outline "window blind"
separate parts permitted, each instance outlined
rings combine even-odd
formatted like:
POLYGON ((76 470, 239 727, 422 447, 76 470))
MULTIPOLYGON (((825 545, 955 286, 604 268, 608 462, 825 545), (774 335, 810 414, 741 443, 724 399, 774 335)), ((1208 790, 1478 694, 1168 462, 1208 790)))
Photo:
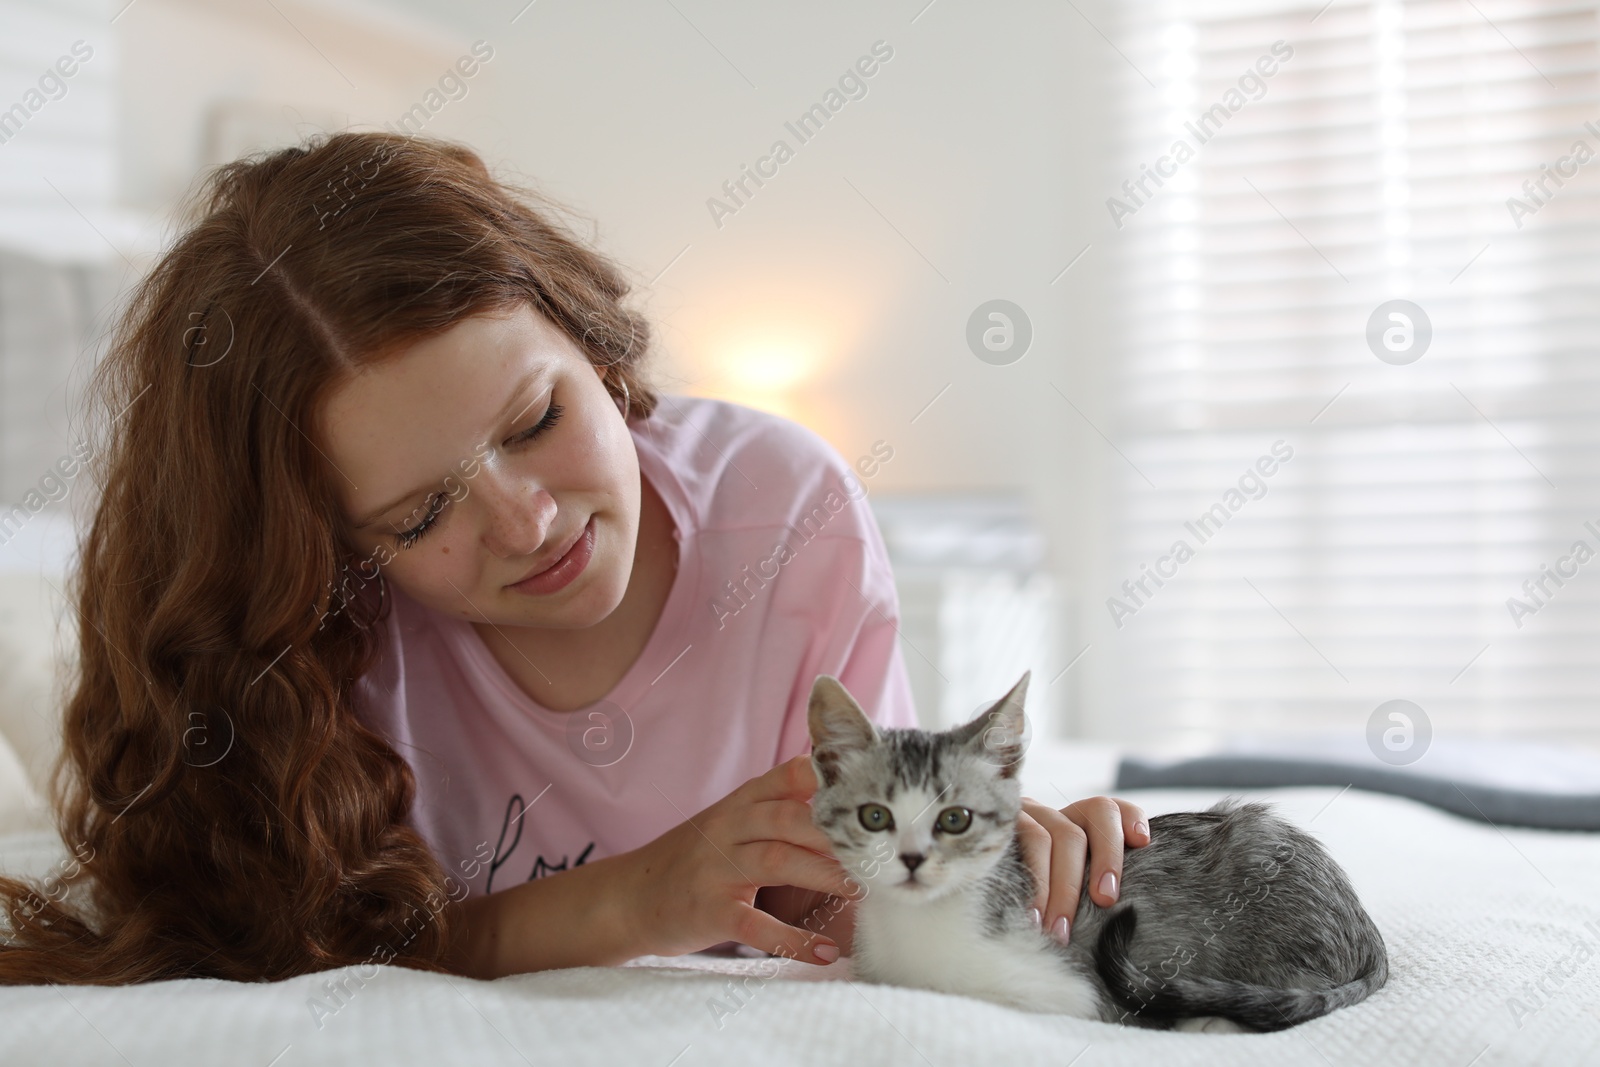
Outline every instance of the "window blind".
POLYGON ((1111 417, 1109 549, 1087 594, 1088 629, 1104 651, 1085 726, 1094 735, 1214 739, 1226 733, 1357 733, 1384 701, 1406 698, 1424 710, 1435 736, 1515 736, 1600 744, 1600 554, 1600 522, 1600 25, 1595 4, 1534 0, 1180 4, 1123 0, 1114 37, 1120 50, 1116 166, 1107 183, 1107 245, 1116 263, 1111 417), (1373 344, 1368 320, 1391 300, 1410 301, 1425 317, 1379 315, 1373 344))

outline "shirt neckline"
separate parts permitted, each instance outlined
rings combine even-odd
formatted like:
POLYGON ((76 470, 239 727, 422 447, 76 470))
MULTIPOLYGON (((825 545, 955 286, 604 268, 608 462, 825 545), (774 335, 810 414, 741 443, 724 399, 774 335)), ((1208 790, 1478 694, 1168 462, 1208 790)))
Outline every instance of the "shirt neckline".
POLYGON ((642 478, 647 479, 665 504, 673 521, 678 554, 676 576, 655 625, 642 651, 610 692, 589 705, 569 711, 550 710, 524 691, 493 655, 469 621, 431 612, 435 623, 469 669, 469 676, 495 689, 521 716, 556 730, 564 730, 585 711, 610 702, 629 713, 663 671, 687 650, 676 646, 676 641, 686 632, 688 615, 700 577, 700 553, 689 544, 698 529, 686 490, 654 447, 648 417, 628 422, 636 449, 642 478))

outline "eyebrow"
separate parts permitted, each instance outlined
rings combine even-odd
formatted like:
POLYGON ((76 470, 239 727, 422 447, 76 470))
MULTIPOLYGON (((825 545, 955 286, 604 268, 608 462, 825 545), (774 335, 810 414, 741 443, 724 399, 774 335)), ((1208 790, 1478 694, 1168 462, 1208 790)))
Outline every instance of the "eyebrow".
MULTIPOLYGON (((548 367, 542 367, 526 375, 512 392, 508 402, 495 417, 491 425, 500 426, 513 423, 534 406, 542 395, 542 391, 535 391, 533 398, 522 403, 529 393, 548 372, 548 367)), ((355 529, 364 529, 375 524, 389 512, 416 497, 429 492, 432 488, 443 484, 443 477, 424 484, 397 497, 387 504, 368 513, 357 522, 355 529)), ((456 472, 452 467, 451 474, 456 472)))

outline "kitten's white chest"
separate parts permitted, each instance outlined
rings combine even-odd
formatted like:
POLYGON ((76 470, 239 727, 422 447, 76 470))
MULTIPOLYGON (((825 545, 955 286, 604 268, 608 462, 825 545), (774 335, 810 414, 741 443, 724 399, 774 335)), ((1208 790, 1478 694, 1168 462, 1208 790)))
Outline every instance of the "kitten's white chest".
POLYGON ((997 937, 985 934, 972 896, 956 893, 923 905, 904 903, 869 894, 857 911, 853 967, 863 980, 973 996, 1029 1011, 1066 1014, 1086 1018, 1098 1018, 1098 1003, 1094 985, 1045 945, 1042 935, 1030 930, 1016 930, 997 937))

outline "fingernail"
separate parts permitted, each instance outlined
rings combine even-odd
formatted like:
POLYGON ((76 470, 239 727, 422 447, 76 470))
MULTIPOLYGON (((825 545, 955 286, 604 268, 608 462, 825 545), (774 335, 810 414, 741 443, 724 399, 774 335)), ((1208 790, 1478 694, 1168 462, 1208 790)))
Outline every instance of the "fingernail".
POLYGON ((1028 912, 1028 919, 1031 926, 1035 929, 1040 929, 1042 921, 1040 910, 1036 908, 1030 908, 1028 912))
POLYGON ((1051 935, 1062 945, 1068 944, 1070 939, 1070 924, 1065 915, 1057 918, 1051 929, 1051 935))
POLYGON ((837 960, 839 956, 839 948, 832 943, 820 942, 813 947, 813 955, 824 963, 831 963, 837 960))
POLYGON ((1148 837, 1150 836, 1148 824, 1146 821, 1141 820, 1135 824, 1135 828, 1136 832, 1143 836, 1148 837))
POLYGON ((1117 879, 1115 874, 1111 872, 1106 872, 1100 881, 1099 888, 1102 895, 1107 897, 1114 901, 1117 899, 1118 895, 1117 879))

